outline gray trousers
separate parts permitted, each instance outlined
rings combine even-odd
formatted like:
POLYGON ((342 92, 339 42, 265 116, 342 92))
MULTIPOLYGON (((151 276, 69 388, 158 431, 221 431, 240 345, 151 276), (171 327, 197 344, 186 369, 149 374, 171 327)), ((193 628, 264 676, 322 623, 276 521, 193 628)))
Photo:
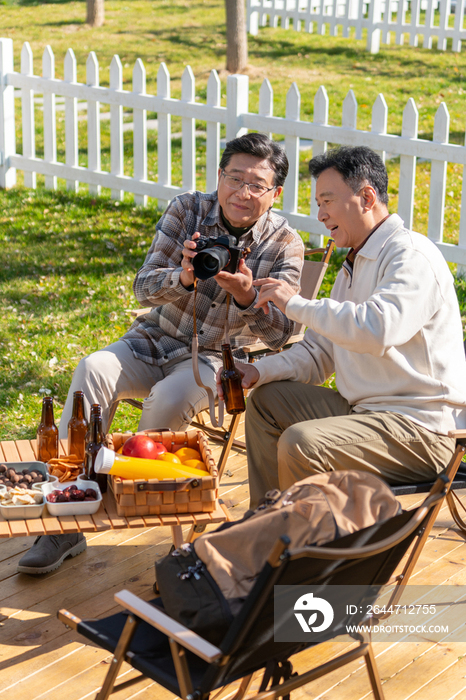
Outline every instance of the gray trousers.
MULTIPOLYGON (((78 390, 84 391, 86 412, 88 416, 90 403, 99 403, 102 408, 103 429, 107 432, 109 420, 113 416, 115 403, 125 398, 144 399, 142 413, 138 428, 140 430, 168 427, 173 430, 184 430, 199 411, 208 407, 208 398, 205 390, 197 386, 193 375, 191 354, 170 361, 161 367, 151 365, 135 358, 131 349, 125 341, 120 340, 82 359, 75 370, 59 426, 59 439, 67 439, 67 425, 72 413, 73 393, 78 390)), ((199 369, 203 383, 211 387, 216 396, 215 372, 205 362, 199 361, 199 369)))
POLYGON ((297 481, 319 472, 352 469, 367 471, 380 476, 390 484, 419 482, 431 480, 446 467, 455 449, 455 439, 431 432, 398 413, 374 412, 355 413, 345 399, 337 392, 323 387, 287 381, 267 383, 253 391, 247 401, 246 432, 251 507, 255 507, 267 491, 276 488, 284 490, 297 481))

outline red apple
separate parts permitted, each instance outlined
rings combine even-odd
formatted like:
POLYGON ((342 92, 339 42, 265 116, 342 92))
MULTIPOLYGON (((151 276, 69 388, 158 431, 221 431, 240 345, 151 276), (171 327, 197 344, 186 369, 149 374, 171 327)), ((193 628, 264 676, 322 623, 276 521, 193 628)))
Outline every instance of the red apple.
POLYGON ((155 441, 150 437, 143 435, 134 435, 125 442, 122 449, 122 455, 147 459, 158 459, 160 454, 167 452, 167 450, 163 444, 155 441))

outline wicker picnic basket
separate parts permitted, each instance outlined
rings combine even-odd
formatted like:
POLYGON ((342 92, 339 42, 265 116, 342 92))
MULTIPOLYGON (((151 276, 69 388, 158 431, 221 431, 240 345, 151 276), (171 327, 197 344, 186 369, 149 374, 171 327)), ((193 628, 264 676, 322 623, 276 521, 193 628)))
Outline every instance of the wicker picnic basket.
MULTIPOLYGON (((109 483, 115 499, 118 515, 126 516, 183 514, 212 512, 216 509, 218 494, 218 475, 217 468, 205 435, 200 431, 192 430, 184 432, 163 431, 159 432, 147 430, 142 432, 157 441, 162 442, 170 452, 175 445, 179 447, 184 446, 196 449, 200 452, 202 460, 206 465, 208 472, 205 477, 185 479, 171 479, 129 480, 111 476, 109 483)), ((133 433, 113 433, 109 442, 109 447, 117 451, 133 433)))

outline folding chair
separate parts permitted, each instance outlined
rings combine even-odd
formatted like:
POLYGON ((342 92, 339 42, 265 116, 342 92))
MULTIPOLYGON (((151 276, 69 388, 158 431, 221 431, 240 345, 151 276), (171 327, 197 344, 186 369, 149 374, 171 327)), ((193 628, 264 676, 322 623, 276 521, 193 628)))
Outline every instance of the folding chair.
MULTIPOLYGON (((326 248, 310 249, 305 250, 305 256, 322 254, 321 261, 304 260, 300 283, 301 287, 301 295, 308 300, 316 298, 326 271, 332 253, 335 246, 333 239, 329 239, 326 248)), ((241 413, 232 417, 227 428, 216 428, 206 425, 203 416, 204 410, 191 422, 191 426, 202 430, 213 440, 221 442, 223 446, 218 463, 219 480, 222 475, 232 446, 243 451, 246 447, 245 442, 234 439, 241 417, 241 413)), ((252 362, 259 355, 272 352, 264 343, 256 343, 243 348, 252 362)), ((303 336, 303 327, 296 328, 296 334, 290 338, 280 351, 301 340, 303 336)), ((143 402, 136 399, 127 398, 121 401, 142 410, 143 402)), ((134 310, 130 313, 135 317, 148 313, 151 307, 134 310)), ((108 433, 119 402, 114 404, 113 411, 109 419, 108 433)), ((162 426, 153 426, 157 429, 162 426)))
MULTIPOLYGON (((466 463, 462 462, 463 453, 461 451, 461 445, 457 444, 457 448, 453 458, 444 472, 449 481, 449 485, 446 497, 446 501, 453 519, 458 528, 463 536, 466 537, 466 524, 463 513, 466 513, 466 509, 456 492, 460 490, 466 489, 466 463)), ((428 493, 432 487, 434 482, 430 481, 414 484, 389 485, 392 491, 396 497, 404 495, 428 493)), ((449 433, 449 437, 454 437, 457 441, 466 438, 466 430, 454 430, 449 433)))
MULTIPOLYGON (((361 657, 365 660, 375 700, 385 700, 369 636, 360 632, 350 634, 358 643, 356 647, 323 664, 297 675, 292 673, 290 659, 298 652, 347 633, 347 625, 368 624, 367 608, 377 600, 381 587, 389 583, 396 583, 388 605, 395 604, 407 582, 446 494, 446 477, 440 477, 425 502, 415 510, 402 512, 388 520, 319 547, 306 547, 292 551, 287 548, 288 538, 281 538, 277 541, 251 591, 219 646, 215 646, 166 615, 160 598, 147 603, 125 589, 117 593, 114 599, 127 611, 99 620, 81 620, 66 610, 59 610, 57 618, 93 642, 115 655, 96 700, 106 700, 110 694, 140 680, 142 676, 114 685, 124 660, 142 674, 186 700, 207 700, 211 692, 240 680, 234 700, 239 700, 245 696, 256 673, 260 676, 259 693, 249 696, 262 700, 289 696, 290 692, 361 657), (312 642, 274 642, 274 632, 277 621, 274 617, 274 587, 278 585, 318 585, 323 595, 327 586, 341 586, 342 596, 348 596, 349 586, 365 587, 363 596, 347 598, 348 603, 356 606, 357 612, 353 617, 346 611, 335 616, 329 628, 314 635, 312 642), (409 549, 408 560, 399 576, 394 577, 393 573, 409 549)), ((292 608, 286 613, 292 618, 292 608)))

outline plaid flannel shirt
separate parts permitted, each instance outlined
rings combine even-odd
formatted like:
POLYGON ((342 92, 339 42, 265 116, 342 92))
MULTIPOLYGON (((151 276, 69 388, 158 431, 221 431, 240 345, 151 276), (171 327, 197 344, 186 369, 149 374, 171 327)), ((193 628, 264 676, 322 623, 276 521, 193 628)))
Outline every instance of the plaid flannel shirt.
MULTIPOLYGON (((136 298, 142 305, 154 307, 150 312, 137 318, 123 338, 130 346, 136 358, 160 366, 173 359, 190 353, 193 333, 194 292, 180 284, 181 263, 184 241, 195 233, 214 238, 228 233, 222 221, 217 193, 188 192, 176 197, 170 204, 156 226, 156 234, 143 265, 137 273, 133 286, 136 298)), ((303 243, 296 231, 290 227, 286 220, 269 209, 240 240, 240 244, 250 247, 251 251, 245 260, 255 279, 264 278, 269 276, 285 280, 298 292, 303 259, 303 243)), ((231 301, 228 318, 231 345, 236 360, 248 360, 241 347, 260 340, 272 349, 279 349, 293 333, 294 325, 275 305, 269 303, 269 315, 254 307, 255 301, 244 310, 231 301)), ((204 281, 199 280, 196 304, 196 315, 200 357, 216 371, 221 365, 221 346, 224 333, 226 313, 226 293, 212 278, 204 281)))

